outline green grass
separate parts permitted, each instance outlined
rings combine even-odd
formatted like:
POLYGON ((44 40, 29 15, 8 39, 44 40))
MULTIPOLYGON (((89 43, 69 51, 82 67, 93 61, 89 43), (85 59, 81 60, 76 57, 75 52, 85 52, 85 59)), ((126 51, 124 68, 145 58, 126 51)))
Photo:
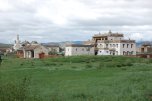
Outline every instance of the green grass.
POLYGON ((150 59, 133 58, 125 57, 100 56, 78 56, 76 57, 66 57, 43 59, 44 60, 34 59, 20 59, 9 57, 5 57, 2 64, 0 68, 0 101, 152 101, 152 60, 150 59))

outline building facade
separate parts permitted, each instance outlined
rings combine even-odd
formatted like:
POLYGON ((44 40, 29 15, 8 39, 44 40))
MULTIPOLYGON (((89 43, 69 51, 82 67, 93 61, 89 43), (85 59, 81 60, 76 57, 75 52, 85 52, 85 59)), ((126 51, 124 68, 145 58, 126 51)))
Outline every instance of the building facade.
POLYGON ((69 45, 66 45, 65 52, 65 56, 72 56, 85 55, 94 55, 94 46, 92 45, 82 45, 73 44, 69 45))
POLYGON ((28 45, 23 47, 19 49, 18 48, 17 55, 18 57, 23 58, 45 58, 43 57, 48 56, 48 54, 49 50, 45 47, 41 45, 28 45))
POLYGON ((152 58, 152 44, 149 42, 147 42, 141 45, 141 46, 137 48, 137 57, 148 58, 152 58))
POLYGON ((95 54, 98 55, 136 55, 136 44, 135 40, 130 40, 130 39, 128 40, 124 39, 124 35, 122 34, 116 33, 112 33, 110 30, 108 33, 102 34, 99 33, 99 34, 94 35, 92 41, 94 42, 95 50, 95 54))

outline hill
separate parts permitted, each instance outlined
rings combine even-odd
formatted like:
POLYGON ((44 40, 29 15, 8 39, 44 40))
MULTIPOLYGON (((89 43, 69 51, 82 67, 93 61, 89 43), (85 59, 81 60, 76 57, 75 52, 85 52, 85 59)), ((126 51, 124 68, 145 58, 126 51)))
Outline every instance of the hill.
POLYGON ((13 45, 12 44, 8 44, 0 43, 0 48, 9 48, 13 45))

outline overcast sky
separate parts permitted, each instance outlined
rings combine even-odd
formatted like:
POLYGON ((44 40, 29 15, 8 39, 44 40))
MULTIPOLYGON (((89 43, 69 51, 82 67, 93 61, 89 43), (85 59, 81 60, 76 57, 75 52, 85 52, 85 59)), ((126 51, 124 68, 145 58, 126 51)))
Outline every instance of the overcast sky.
POLYGON ((81 40, 86 40, 91 39, 91 36, 97 33, 101 32, 107 32, 111 29, 114 32, 118 32, 126 34, 126 38, 132 38, 138 41, 143 40, 152 40, 152 0, 0 0, 0 42, 7 43, 13 43, 15 39, 17 34, 19 34, 22 41, 24 40, 28 40, 30 41, 35 40, 39 42, 49 42, 81 40))

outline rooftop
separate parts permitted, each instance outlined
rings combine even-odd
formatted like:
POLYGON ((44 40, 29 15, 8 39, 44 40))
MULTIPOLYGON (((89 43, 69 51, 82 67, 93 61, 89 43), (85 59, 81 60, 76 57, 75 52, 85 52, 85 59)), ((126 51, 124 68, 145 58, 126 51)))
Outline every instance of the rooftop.
POLYGON ((135 43, 135 40, 100 40, 97 42, 106 43, 135 43))
POLYGON ((68 44, 70 45, 66 45, 66 47, 93 47, 95 45, 88 45, 76 44, 68 44))
POLYGON ((108 33, 100 34, 102 33, 96 34, 92 37, 105 37, 109 36, 114 37, 124 37, 124 34, 119 33, 115 33, 111 32, 111 29, 108 33))

